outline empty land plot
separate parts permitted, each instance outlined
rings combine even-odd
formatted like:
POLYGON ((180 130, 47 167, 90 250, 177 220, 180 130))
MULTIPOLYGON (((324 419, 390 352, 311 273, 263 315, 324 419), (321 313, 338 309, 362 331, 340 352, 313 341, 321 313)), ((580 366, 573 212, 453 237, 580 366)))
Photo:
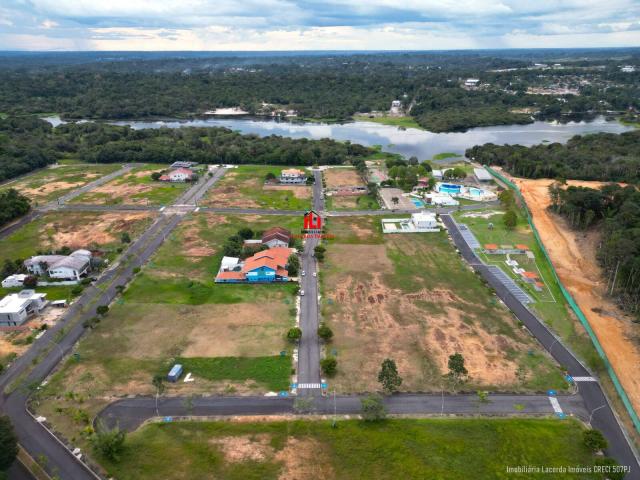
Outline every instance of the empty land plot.
POLYGON ((69 359, 42 392, 45 402, 41 412, 66 434, 77 435, 78 425, 74 418, 77 408, 86 409, 92 416, 113 397, 131 394, 153 394, 155 390, 151 382, 154 375, 166 375, 173 364, 180 363, 196 380, 191 383, 179 382, 167 385, 167 394, 261 394, 288 388, 292 366, 290 348, 285 339, 287 330, 294 326, 296 309, 295 284, 214 284, 213 279, 219 267, 224 241, 244 226, 260 231, 273 226, 291 228, 302 223, 302 218, 271 216, 222 217, 210 214, 199 214, 187 219, 174 231, 115 303, 106 317, 79 342, 77 349, 81 360, 69 359))
POLYGON ((362 195, 352 196, 343 196, 333 195, 325 197, 325 208, 328 210, 377 210, 381 208, 378 201, 374 196, 366 194, 362 195))
POLYGON ((168 169, 168 165, 145 165, 134 169, 130 172, 88 192, 74 199, 73 203, 107 205, 131 204, 136 205, 163 205, 173 202, 192 184, 188 183, 175 183, 155 181, 150 177, 152 173, 168 169))
POLYGON ((117 253, 117 248, 122 247, 121 234, 126 232, 133 238, 139 235, 151 222, 155 215, 150 212, 123 213, 117 212, 102 213, 88 212, 54 212, 45 214, 24 226, 12 234, 0 241, 0 261, 20 259, 25 259, 42 251, 56 250, 66 246, 72 249, 85 248, 105 251, 109 258, 113 258, 117 253))
POLYGON ((120 169, 121 165, 67 165, 51 166, 16 180, 8 182, 0 186, 0 191, 13 188, 29 198, 35 203, 44 203, 50 201, 99 178, 120 169))
MULTIPOLYGON (((435 391, 448 385, 443 377, 447 372, 448 356, 457 352, 464 356, 470 379, 464 388, 487 388, 496 390, 543 391, 549 388, 566 388, 559 369, 534 340, 520 328, 510 312, 498 302, 490 291, 456 254, 445 233, 387 235, 378 235, 377 219, 367 219, 370 223, 369 234, 363 242, 355 243, 358 235, 347 237, 349 243, 341 244, 339 235, 329 244, 322 276, 324 301, 322 308, 323 318, 334 331, 334 342, 328 348, 336 351, 339 366, 337 376, 331 381, 342 393, 378 390, 377 373, 384 358, 394 358, 404 380, 401 389, 407 391, 435 391)), ((330 233, 346 229, 344 223, 352 220, 333 218, 329 228, 330 233)), ((358 227, 361 237, 364 226, 361 221, 358 227)))
POLYGON ((335 167, 331 168, 328 168, 323 171, 323 175, 326 186, 328 189, 344 187, 359 187, 366 186, 362 179, 355 169, 351 167, 335 167))
MULTIPOLYGON (((98 459, 110 476, 124 480, 164 478, 168 480, 188 478, 245 479, 294 479, 313 478, 336 479, 413 479, 436 478, 446 480, 465 478, 488 480, 505 477, 506 467, 518 465, 525 458, 528 464, 548 467, 593 466, 596 459, 581 442, 583 427, 574 419, 561 422, 551 419, 394 419, 383 422, 366 423, 355 420, 340 420, 333 429, 330 422, 314 421, 265 421, 156 423, 147 425, 127 437, 127 447, 117 463, 103 458, 98 459)), ((561 479, 577 478, 574 473, 553 475, 561 479)), ((579 477, 585 479, 600 478, 586 474, 579 477)))
MULTIPOLYGON (((258 165, 242 165, 227 171, 224 176, 210 189, 202 203, 207 206, 233 208, 256 208, 298 210, 307 210, 311 208, 312 187, 304 185, 265 185, 266 176, 271 173, 276 177, 280 176, 281 171, 290 167, 282 167, 258 165)), ((295 167, 303 169, 305 167, 295 167)))

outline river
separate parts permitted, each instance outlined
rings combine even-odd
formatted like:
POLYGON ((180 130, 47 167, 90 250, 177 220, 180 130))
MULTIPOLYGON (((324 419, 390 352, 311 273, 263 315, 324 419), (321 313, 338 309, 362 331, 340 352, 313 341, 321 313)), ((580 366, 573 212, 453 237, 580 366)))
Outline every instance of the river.
MULTIPOLYGON (((473 128, 465 132, 447 133, 435 133, 424 130, 409 128, 402 130, 397 127, 362 121, 339 124, 313 123, 293 123, 280 121, 237 118, 149 121, 120 121, 108 122, 117 125, 128 125, 135 129, 153 128, 208 127, 225 127, 244 133, 256 134, 262 136, 277 135, 295 138, 305 138, 314 139, 329 138, 339 141, 348 141, 368 146, 381 145, 384 151, 401 154, 406 157, 415 156, 421 160, 430 158, 439 153, 449 152, 462 155, 467 148, 485 143, 506 144, 518 144, 528 146, 545 142, 565 142, 575 135, 600 132, 619 133, 634 129, 615 121, 608 121, 603 117, 598 117, 592 121, 561 123, 537 121, 526 125, 514 125, 473 128)), ((57 117, 45 118, 55 126, 62 121, 57 117)))

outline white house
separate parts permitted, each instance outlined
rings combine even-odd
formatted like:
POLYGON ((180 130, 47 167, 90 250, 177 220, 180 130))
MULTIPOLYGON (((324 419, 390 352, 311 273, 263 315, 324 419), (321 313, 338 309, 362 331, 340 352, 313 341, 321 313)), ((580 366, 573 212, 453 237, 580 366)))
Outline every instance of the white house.
POLYGON ((19 287, 23 286, 24 282, 28 275, 22 274, 15 274, 7 277, 3 280, 1 284, 3 288, 12 288, 19 287))
POLYGON ((431 171, 433 178, 440 180, 443 178, 443 170, 435 169, 431 171))
POLYGON ((415 225, 416 229, 429 229, 438 228, 438 223, 435 214, 431 213, 423 212, 413 213, 411 216, 411 222, 415 225))
POLYGON ((390 112, 392 114, 399 114, 401 113, 402 103, 400 100, 393 100, 391 105, 390 112))
POLYGON ((193 171, 187 168, 178 168, 168 173, 161 176, 159 180, 164 181, 182 183, 190 181, 195 177, 193 171))
POLYGON ((46 305, 46 294, 41 293, 37 293, 33 290, 22 290, 21 292, 8 295, 0 301, 0 327, 12 327, 22 325, 31 315, 38 314, 46 305))
POLYGON ((76 250, 68 256, 60 255, 41 255, 32 257, 23 263, 29 272, 35 275, 44 275, 45 273, 52 278, 79 280, 82 276, 87 274, 90 268, 91 258, 91 252, 87 250, 76 250))
POLYGON ((239 258, 235 257, 233 257, 223 256, 221 263, 221 265, 219 271, 232 271, 236 268, 241 266, 241 262, 239 258))
POLYGON ((438 232, 441 230, 435 214, 426 212, 413 213, 410 218, 399 218, 381 219, 382 225, 383 233, 415 233, 438 232))
POLYGON ((628 73, 632 73, 636 70, 634 66, 630 65, 626 65, 622 67, 621 68, 621 72, 628 73))
POLYGON ((478 87, 480 80, 475 78, 467 78, 464 84, 466 88, 467 87, 472 88, 478 87))
POLYGON ((280 183, 289 184, 305 184, 307 179, 305 172, 303 170, 295 169, 286 169, 282 171, 280 177, 280 183))

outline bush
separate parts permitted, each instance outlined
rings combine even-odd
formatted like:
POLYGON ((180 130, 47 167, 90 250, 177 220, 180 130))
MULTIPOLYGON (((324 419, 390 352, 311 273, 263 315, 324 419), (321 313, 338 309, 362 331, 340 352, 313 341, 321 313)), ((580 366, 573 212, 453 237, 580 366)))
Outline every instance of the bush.
POLYGON ((607 448, 608 444, 602 433, 598 430, 594 429, 588 429, 583 432, 583 441, 586 447, 590 449, 591 451, 596 452, 607 448))
POLYGON ((367 421, 378 421, 383 420, 386 416, 386 409, 384 405, 383 400, 381 396, 377 394, 371 394, 361 399, 361 405, 362 409, 361 413, 364 420, 367 421))
POLYGON ((394 360, 390 359, 385 359, 381 365, 381 369, 378 375, 378 380, 381 384, 385 392, 390 394, 397 390, 402 383, 402 379, 399 374, 394 360))
POLYGON ((5 416, 0 416, 0 472, 7 470, 13 463, 18 453, 18 440, 16 436, 11 423, 9 417, 5 416))
POLYGON ((117 427, 110 429, 102 422, 100 422, 96 431, 92 438, 92 443, 95 450, 106 458, 115 462, 119 461, 120 455, 123 451, 126 433, 117 427))
POLYGON ((74 295, 78 295, 82 293, 83 289, 83 287, 79 285, 75 285, 71 290, 71 294, 74 295))
POLYGON ((86 285, 84 286, 91 284, 92 281, 91 278, 84 277, 80 282, 81 285, 86 285))
POLYGON ((319 337, 323 339, 324 341, 328 341, 332 339, 333 335, 332 331, 326 324, 322 323, 319 327, 317 332, 319 337))
POLYGON ((292 327, 287 333, 287 339, 292 342, 297 342, 301 337, 302 333, 301 329, 297 327, 292 327))
POLYGON ((30 288, 34 288, 37 287, 38 283, 38 279, 35 275, 30 275, 26 277, 25 278, 23 283, 24 287, 30 288))
POLYGON ((622 471, 618 471, 613 467, 618 467, 619 463, 615 459, 608 457, 603 457, 595 460, 595 465, 601 467, 606 467, 603 471, 607 472, 605 476, 608 480, 623 480, 625 476, 625 472, 621 470, 622 471))
POLYGON ((321 368, 323 372, 328 376, 334 376, 337 371, 337 358, 329 356, 320 361, 321 368))
POLYGON ((109 307, 106 305, 99 305, 96 309, 96 313, 99 315, 107 315, 105 314, 109 311, 109 307))
POLYGON ((517 223, 517 215, 515 211, 513 210, 509 210, 504 214, 503 219, 504 225, 509 229, 513 229, 516 227, 517 223))
POLYGON ((124 232, 121 235, 121 243, 126 244, 130 243, 131 242, 131 238, 129 234, 130 233, 124 232))

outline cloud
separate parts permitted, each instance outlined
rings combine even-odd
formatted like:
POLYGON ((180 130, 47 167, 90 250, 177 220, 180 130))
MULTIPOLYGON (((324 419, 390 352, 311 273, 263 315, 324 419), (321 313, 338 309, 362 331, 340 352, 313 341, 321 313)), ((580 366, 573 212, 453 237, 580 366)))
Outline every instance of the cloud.
POLYGON ((557 47, 640 46, 640 3, 635 0, 538 0, 321 0, 112 0, 101 2, 93 0, 4 0, 0 10, 0 49, 156 50, 213 50, 402 49, 436 49, 522 47, 552 46, 557 47))

